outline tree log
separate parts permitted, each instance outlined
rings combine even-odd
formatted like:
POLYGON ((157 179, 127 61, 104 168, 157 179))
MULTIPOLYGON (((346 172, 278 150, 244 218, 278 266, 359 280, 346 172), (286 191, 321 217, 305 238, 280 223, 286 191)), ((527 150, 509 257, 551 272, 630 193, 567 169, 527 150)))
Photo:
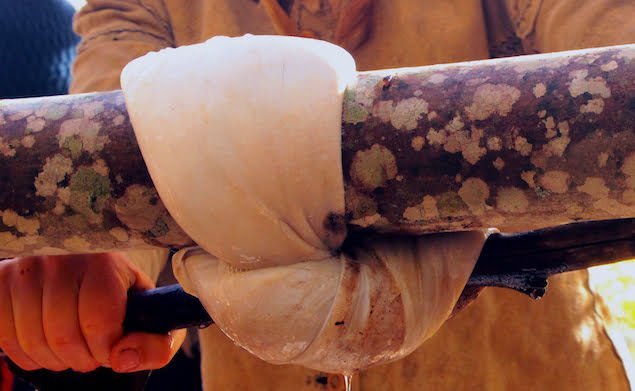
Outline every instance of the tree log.
MULTIPOLYGON (((348 224, 352 231, 419 233, 497 227, 505 231, 529 230, 576 221, 634 217, 635 209, 635 44, 616 47, 437 66, 361 72, 356 83, 348 88, 343 106, 342 147, 348 224)), ((192 242, 165 210, 147 172, 130 124, 121 92, 115 92, 0 101, 0 257, 31 254, 83 253, 153 246, 182 247, 192 242)))

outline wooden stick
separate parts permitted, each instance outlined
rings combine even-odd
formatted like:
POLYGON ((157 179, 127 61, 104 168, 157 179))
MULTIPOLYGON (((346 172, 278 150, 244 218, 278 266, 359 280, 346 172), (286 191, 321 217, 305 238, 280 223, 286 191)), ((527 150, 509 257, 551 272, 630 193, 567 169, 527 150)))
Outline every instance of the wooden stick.
MULTIPOLYGON (((348 88, 343 109, 342 146, 349 228, 354 231, 422 233, 498 226, 503 231, 531 230, 581 220, 596 220, 635 216, 635 44, 625 46, 439 66, 360 73, 356 84, 348 88)), ((153 186, 138 149, 120 92, 0 101, 0 258, 18 255, 93 252, 153 246, 182 247, 192 242, 166 212, 153 186)))

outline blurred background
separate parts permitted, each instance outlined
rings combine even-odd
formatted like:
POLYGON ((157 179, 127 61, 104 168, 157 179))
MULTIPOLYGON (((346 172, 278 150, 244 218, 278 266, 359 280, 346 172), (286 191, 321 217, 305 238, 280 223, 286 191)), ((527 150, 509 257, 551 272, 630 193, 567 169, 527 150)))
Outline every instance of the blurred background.
POLYGON ((86 3, 86 1, 84 0, 69 0, 68 2, 76 9, 78 9, 86 3))
MULTIPOLYGON (((8 98, 66 94, 71 77, 70 68, 79 39, 72 31, 72 15, 87 2, 83 0, 0 0, 0 98, 8 98)), ((635 359, 635 260, 614 265, 591 269, 591 288, 599 292, 607 303, 615 320, 612 332, 623 334, 634 361, 635 359)), ((160 371, 155 371, 147 387, 148 391, 171 390, 178 389, 184 391, 200 389, 196 343, 191 341, 168 367, 160 371)), ((28 386, 15 381, 4 366, 0 365, 0 391, 29 390, 28 386)))

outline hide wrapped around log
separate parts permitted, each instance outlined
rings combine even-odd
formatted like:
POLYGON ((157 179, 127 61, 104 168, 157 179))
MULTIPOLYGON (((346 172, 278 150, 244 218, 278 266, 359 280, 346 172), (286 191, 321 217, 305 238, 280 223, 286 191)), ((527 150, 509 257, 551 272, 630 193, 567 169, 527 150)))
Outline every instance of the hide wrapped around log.
MULTIPOLYGON (((530 230, 582 220, 597 220, 635 216, 635 45, 613 47, 465 63, 359 73, 356 83, 346 90, 342 122, 342 154, 346 191, 347 222, 352 230, 418 233, 497 227, 505 231, 530 230)), ((83 253, 155 246, 182 248, 192 242, 165 210, 148 174, 127 115, 123 94, 115 92, 0 101, 0 257, 33 254, 83 253)), ((180 129, 156 129, 170 133, 180 129)))

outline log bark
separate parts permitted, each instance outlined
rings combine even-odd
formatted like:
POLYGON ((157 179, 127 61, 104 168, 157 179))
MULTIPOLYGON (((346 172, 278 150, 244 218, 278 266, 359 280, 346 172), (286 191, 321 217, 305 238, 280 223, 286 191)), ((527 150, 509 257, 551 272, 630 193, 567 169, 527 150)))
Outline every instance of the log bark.
POLYGON ((405 70, 362 73, 355 88, 350 88, 344 108, 343 133, 343 156, 347 209, 351 214, 351 224, 382 231, 431 232, 479 227, 497 227, 503 231, 532 230, 574 221, 632 217, 635 212, 635 45, 620 47, 405 70))
MULTIPOLYGON (((466 63, 360 73, 356 84, 347 89, 343 110, 342 149, 348 223, 353 231, 421 233, 489 227, 510 231, 536 229, 574 221, 634 217, 635 209, 635 45, 466 63)), ((176 225, 163 206, 144 165, 120 92, 0 101, 0 256, 92 252, 152 246, 181 247, 192 243, 186 234, 176 225)))

